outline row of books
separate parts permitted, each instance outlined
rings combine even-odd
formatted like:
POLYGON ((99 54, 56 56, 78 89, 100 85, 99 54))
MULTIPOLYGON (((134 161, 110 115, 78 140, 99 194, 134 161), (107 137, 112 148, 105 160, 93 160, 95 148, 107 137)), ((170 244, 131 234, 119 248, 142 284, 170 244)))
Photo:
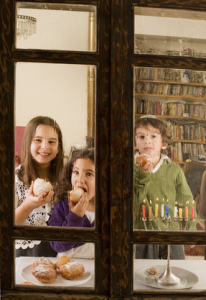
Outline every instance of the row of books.
POLYGON ((199 97, 201 98, 206 97, 206 86, 196 86, 184 85, 172 84, 168 84, 145 82, 136 82, 135 85, 135 92, 139 94, 147 94, 171 96, 185 96, 183 97, 190 96, 199 97))
POLYGON ((191 140, 202 141, 206 141, 206 128, 202 126, 203 125, 199 123, 197 124, 192 123, 186 124, 180 125, 182 124, 175 124, 168 122, 169 123, 170 123, 169 127, 172 137, 172 139, 191 140))
POLYGON ((205 118, 206 114, 206 106, 197 104, 183 103, 171 102, 173 103, 168 103, 157 101, 150 101, 142 99, 137 99, 136 101, 136 105, 135 112, 139 114, 151 114, 158 115, 179 116, 187 116, 201 118, 205 118))
POLYGON ((204 77, 206 74, 206 72, 197 71, 191 70, 182 70, 166 68, 148 68, 144 67, 146 68, 138 68, 134 71, 136 71, 136 75, 135 77, 137 81, 140 80, 144 80, 171 81, 175 81, 184 82, 186 81, 192 83, 198 83, 203 84, 204 82, 204 77))
POLYGON ((168 155, 171 159, 173 161, 178 161, 182 162, 187 160, 185 159, 191 159, 192 156, 196 156, 200 155, 205 156, 205 152, 204 145, 200 144, 194 144, 184 143, 176 142, 178 143, 171 144, 168 148, 168 155))

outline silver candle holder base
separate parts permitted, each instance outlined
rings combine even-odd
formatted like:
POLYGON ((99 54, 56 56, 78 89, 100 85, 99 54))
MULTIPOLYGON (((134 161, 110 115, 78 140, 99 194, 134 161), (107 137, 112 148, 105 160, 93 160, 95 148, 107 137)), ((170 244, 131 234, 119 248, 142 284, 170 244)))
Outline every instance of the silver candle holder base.
POLYGON ((166 269, 163 274, 160 275, 155 278, 155 279, 157 283, 158 284, 166 286, 175 286, 179 284, 180 282, 180 278, 174 275, 171 270, 170 263, 170 245, 168 245, 168 256, 166 269))
POLYGON ((167 268, 163 274, 158 277, 156 277, 156 282, 159 284, 167 286, 178 285, 180 282, 180 278, 176 276, 171 272, 171 268, 169 267, 167 267, 167 268))

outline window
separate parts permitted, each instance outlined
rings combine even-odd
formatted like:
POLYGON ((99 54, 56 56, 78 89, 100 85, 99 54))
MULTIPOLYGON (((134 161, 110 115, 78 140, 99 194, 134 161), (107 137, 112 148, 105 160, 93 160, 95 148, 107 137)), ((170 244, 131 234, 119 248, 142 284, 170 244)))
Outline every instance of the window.
MULTIPOLYGON (((0 53, 1 106, 0 115, 0 166, 1 171, 0 182, 0 262, 2 298, 14 299, 20 297, 24 299, 34 299, 42 293, 47 300, 53 297, 64 299, 72 297, 78 299, 86 295, 87 299, 116 299, 125 298, 150 297, 158 299, 160 294, 173 299, 180 297, 182 291, 162 289, 148 288, 137 276, 136 269, 155 267, 156 264, 150 265, 148 260, 141 263, 134 259, 137 245, 183 245, 190 254, 190 246, 205 246, 205 230, 190 231, 144 230, 133 228, 134 194, 134 115, 139 107, 139 100, 150 101, 147 99, 134 99, 134 76, 141 70, 171 70, 182 74, 186 71, 204 75, 202 85, 204 90, 204 76, 206 70, 204 52, 204 39, 199 38, 197 52, 195 41, 171 42, 175 49, 159 47, 156 51, 148 52, 148 48, 142 46, 143 35, 134 29, 135 20, 141 21, 140 15, 135 12, 148 9, 161 12, 172 11, 180 12, 184 9, 188 12, 193 11, 198 16, 206 13, 205 5, 200 1, 190 1, 186 8, 180 3, 171 2, 162 4, 152 1, 133 2, 127 0, 120 3, 112 1, 88 1, 63 3, 41 2, 21 2, 13 0, 9 3, 3 0, 0 23, 1 32, 0 53), (68 148, 74 151, 83 144, 95 145, 96 157, 96 186, 95 227, 91 229, 26 226, 14 226, 14 200, 15 130, 16 120, 15 113, 19 106, 15 106, 15 99, 20 98, 16 73, 20 71, 20 67, 29 67, 29 72, 38 65, 46 67, 55 65, 57 72, 62 66, 83 67, 87 68, 87 90, 92 97, 88 108, 95 107, 91 112, 84 106, 81 111, 87 110, 89 117, 85 132, 81 128, 81 134, 87 139, 70 143, 68 148), (88 242, 95 245, 94 278, 92 286, 59 287, 55 286, 37 287, 19 285, 20 281, 15 281, 15 240, 88 242), (79 28, 77 24, 83 11, 90 15, 94 26, 93 13, 96 17, 95 26, 92 27, 94 40, 89 47, 83 35, 86 47, 82 48, 80 42, 74 43, 73 39, 80 36, 70 26, 70 31, 55 32, 55 25, 65 21, 63 15, 75 13, 76 29, 79 28), (60 15, 59 21, 52 23, 52 29, 47 28, 48 33, 61 39, 65 37, 65 32, 72 35, 70 41, 73 47, 68 47, 67 40, 62 48, 59 42, 55 43, 50 38, 47 45, 45 35, 39 48, 34 39, 35 34, 42 35, 34 28, 46 6, 51 17, 56 9, 60 15), (22 35, 20 40, 15 39, 14 29, 17 24, 16 11, 21 16, 26 12, 31 29, 31 43, 22 35), (28 14, 33 10, 37 11, 35 16, 28 14), (190 46, 187 42, 195 45, 190 46)), ((185 297, 200 296, 206 292, 191 288, 183 291, 185 297)), ((163 39, 155 37, 157 46, 165 44, 163 39)), ((181 166, 188 159, 182 150, 181 166)), ((19 16, 19 29, 23 27, 23 18, 19 16)), ((204 116, 197 118, 204 127, 204 116)), ((20 133, 25 124, 17 123, 20 133)), ((191 86, 200 86, 194 81, 191 86)), ((71 155, 68 150, 64 157, 71 155)), ((45 77, 40 73, 38 79, 45 77)), ((46 73, 47 77, 51 75, 50 71, 46 73)), ((137 88, 142 85, 138 81, 137 88)), ((164 268, 164 260, 160 263, 164 268)), ((89 29, 88 23, 84 30, 89 29)), ((181 86, 190 86, 185 83, 181 86)), ((148 42, 153 46, 153 41, 148 42)), ((147 14, 148 19, 152 16, 147 14)), ((57 100, 56 105, 59 110, 57 100)))

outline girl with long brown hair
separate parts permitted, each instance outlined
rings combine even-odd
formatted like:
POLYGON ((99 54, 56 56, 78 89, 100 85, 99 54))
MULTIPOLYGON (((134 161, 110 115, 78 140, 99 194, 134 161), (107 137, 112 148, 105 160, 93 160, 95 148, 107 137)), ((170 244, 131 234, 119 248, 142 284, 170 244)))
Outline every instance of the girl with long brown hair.
MULTIPOLYGON (((62 133, 60 128, 56 121, 51 118, 42 116, 39 116, 32 119, 26 126, 22 142, 21 165, 16 168, 15 173, 15 200, 16 204, 15 217, 15 225, 28 225, 47 226, 50 218, 51 202, 54 192, 42 193, 38 196, 35 196, 33 190, 35 178, 41 178, 54 184, 60 170, 63 166, 63 152, 62 133)), ((25 251, 30 256, 51 256, 53 252, 48 242, 47 244, 49 249, 46 249, 42 242, 38 241, 20 241, 16 241, 16 256, 25 255, 25 251), (43 248, 44 253, 40 253, 42 248, 43 248), (50 249, 51 251, 46 251, 50 249)))

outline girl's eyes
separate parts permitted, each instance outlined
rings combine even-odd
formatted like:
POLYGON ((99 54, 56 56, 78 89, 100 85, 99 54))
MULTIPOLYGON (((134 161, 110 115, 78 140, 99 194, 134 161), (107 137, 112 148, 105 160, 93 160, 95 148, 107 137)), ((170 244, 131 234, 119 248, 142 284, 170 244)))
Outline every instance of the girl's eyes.
MULTIPOLYGON (((85 174, 87 175, 86 176, 90 177, 93 176, 93 173, 89 172, 85 174)), ((75 170, 74 169, 73 174, 78 175, 79 173, 79 172, 75 170)))
MULTIPOLYGON (((42 140, 40 139, 34 139, 35 142, 42 142, 42 140)), ((48 144, 53 144, 57 142, 52 140, 48 142, 50 143, 48 144)))
POLYGON ((88 177, 93 176, 93 174, 89 172, 86 174, 88 177))

